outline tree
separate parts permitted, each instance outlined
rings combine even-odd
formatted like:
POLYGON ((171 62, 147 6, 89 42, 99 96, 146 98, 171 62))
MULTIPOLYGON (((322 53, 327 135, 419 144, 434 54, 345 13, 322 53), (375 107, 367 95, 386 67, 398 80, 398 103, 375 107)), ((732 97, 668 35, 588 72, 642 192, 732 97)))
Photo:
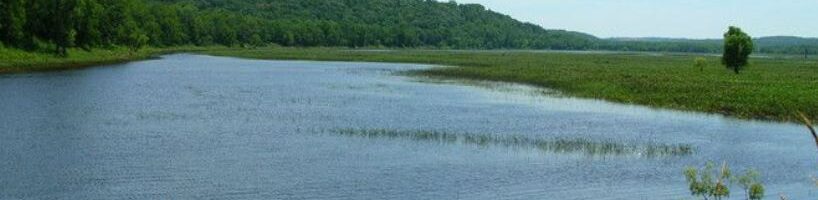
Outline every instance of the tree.
POLYGON ((724 35, 724 50, 722 59, 722 63, 729 69, 732 69, 737 75, 748 63, 748 59, 754 48, 754 45, 751 37, 742 31, 740 28, 731 26, 728 31, 724 35))
POLYGON ((157 16, 156 19, 159 28, 158 32, 160 37, 157 38, 157 42, 160 42, 163 46, 179 45, 184 43, 188 40, 188 36, 185 32, 181 17, 179 16, 178 11, 181 10, 178 6, 154 6, 152 9, 154 13, 153 14, 157 16))
POLYGON ((27 17, 25 4, 25 0, 2 0, 0 4, 0 36, 2 36, 2 42, 6 44, 19 47, 23 44, 26 37, 25 26, 27 22, 27 17))
POLYGON ((39 11, 37 17, 38 31, 40 32, 39 36, 44 39, 52 43, 56 46, 55 53, 61 56, 67 56, 67 48, 74 45, 77 32, 74 28, 75 19, 74 18, 74 9, 78 0, 61 0, 57 1, 43 1, 38 8, 39 11))
POLYGON ((259 47, 264 45, 264 43, 260 36, 257 34, 253 34, 250 38, 248 43, 253 47, 259 47))
POLYGON ((281 43, 282 43, 286 46, 292 46, 296 43, 294 34, 290 31, 285 31, 283 35, 282 36, 281 43))
POLYGON ((127 40, 127 44, 129 48, 130 48, 132 52, 136 52, 137 51, 148 43, 150 39, 143 31, 133 31, 128 35, 127 40))
POLYGON ((147 45, 150 39, 147 35, 144 30, 140 29, 137 24, 135 20, 127 20, 120 28, 118 31, 123 36, 119 39, 121 43, 127 45, 132 52, 136 52, 137 51, 144 46, 147 45))
POLYGON ((96 0, 78 0, 73 12, 75 22, 74 30, 76 30, 76 45, 85 49, 88 50, 93 46, 95 46, 101 43, 102 37, 100 20, 102 17, 104 9, 96 0))

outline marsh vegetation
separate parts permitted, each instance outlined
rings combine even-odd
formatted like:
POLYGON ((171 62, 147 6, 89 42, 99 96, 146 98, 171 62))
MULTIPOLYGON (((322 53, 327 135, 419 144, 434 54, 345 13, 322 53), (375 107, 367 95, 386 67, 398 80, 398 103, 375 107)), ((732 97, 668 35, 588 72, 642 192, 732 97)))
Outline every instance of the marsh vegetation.
POLYGON ((687 156, 694 153, 694 149, 691 145, 683 144, 660 144, 648 143, 644 144, 606 141, 597 141, 585 138, 534 138, 520 135, 496 134, 456 133, 444 131, 424 130, 367 129, 360 129, 349 128, 345 129, 332 129, 325 132, 348 136, 370 138, 409 139, 419 141, 449 144, 461 144, 485 146, 495 146, 541 150, 548 153, 557 153, 580 154, 592 157, 623 156, 650 157, 673 156, 687 156))
POLYGON ((56 55, 50 52, 34 51, 26 51, 18 49, 0 47, 0 74, 42 71, 48 71, 74 69, 135 61, 152 58, 164 54, 176 52, 195 52, 207 49, 228 49, 225 47, 215 47, 178 46, 180 47, 153 48, 151 47, 134 51, 123 47, 101 48, 86 50, 75 48, 70 48, 66 49, 67 55, 64 56, 56 55))
POLYGON ((598 54, 516 51, 438 51, 424 50, 360 51, 349 49, 315 48, 275 48, 237 51, 208 51, 207 54, 262 59, 283 59, 390 62, 423 63, 458 67, 443 67, 413 72, 414 75, 523 83, 555 89, 567 95, 586 98, 602 99, 614 102, 645 105, 654 107, 714 113, 745 119, 761 119, 781 121, 796 121, 793 114, 799 110, 814 118, 818 116, 818 102, 814 97, 818 92, 818 61, 808 60, 761 58, 752 59, 741 75, 737 75, 721 66, 719 57, 713 56, 697 61, 699 68, 691 68, 691 61, 700 56, 664 54, 616 53, 598 54))

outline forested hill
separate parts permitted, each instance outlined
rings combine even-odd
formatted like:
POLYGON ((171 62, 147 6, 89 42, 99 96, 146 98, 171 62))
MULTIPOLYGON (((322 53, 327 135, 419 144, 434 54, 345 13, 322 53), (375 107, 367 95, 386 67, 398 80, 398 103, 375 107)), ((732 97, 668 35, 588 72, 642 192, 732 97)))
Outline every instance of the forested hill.
POLYGON ((178 2, 192 2, 204 9, 222 9, 243 13, 272 22, 264 32, 279 44, 308 45, 363 46, 380 45, 404 47, 429 46, 459 48, 539 48, 572 49, 586 48, 597 39, 590 35, 559 30, 546 30, 536 25, 520 22, 508 16, 488 10, 481 5, 473 4, 442 3, 434 0, 202 0, 192 1, 177 1, 178 2), (294 35, 295 41, 288 40, 289 34, 294 35))
POLYGON ((533 24, 523 23, 475 4, 442 3, 430 0, 56 0, 52 1, 4 0, 0 6, 0 32, 4 46, 32 49, 51 48, 63 53, 66 46, 89 48, 116 45, 138 48, 146 44, 160 47, 192 44, 197 45, 262 45, 275 44, 289 46, 337 46, 360 47, 378 46, 393 47, 420 47, 493 49, 500 48, 563 49, 580 49, 590 47, 598 39, 586 34, 557 30, 546 30, 533 24))
MULTIPOLYGON (((30 50, 53 50, 64 55, 66 48, 77 47, 86 49, 125 46, 137 49, 146 45, 161 47, 189 45, 265 46, 269 45, 302 46, 389 47, 460 49, 533 49, 646 51, 717 53, 721 51, 720 40, 628 39, 600 39, 588 34, 559 30, 548 30, 536 25, 518 21, 506 15, 491 11, 480 5, 430 0, 35 0, 1 0, 0 8, 0 47, 20 48, 30 50)), ((759 52, 789 54, 818 53, 818 44, 815 40, 800 38, 777 37, 757 39, 759 52)))

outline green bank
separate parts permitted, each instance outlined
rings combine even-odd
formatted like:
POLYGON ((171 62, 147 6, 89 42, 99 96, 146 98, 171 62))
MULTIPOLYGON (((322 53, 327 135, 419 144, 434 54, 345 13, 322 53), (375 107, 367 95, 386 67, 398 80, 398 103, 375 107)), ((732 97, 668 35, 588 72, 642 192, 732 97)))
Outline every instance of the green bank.
POLYGON ((513 82, 558 89, 566 95, 585 98, 603 99, 608 101, 688 111, 716 113, 739 118, 781 121, 795 121, 795 113, 799 111, 807 113, 813 118, 818 117, 818 62, 811 60, 760 58, 751 59, 751 65, 737 75, 726 69, 720 63, 720 58, 715 56, 704 56, 705 64, 703 68, 695 67, 694 60, 700 56, 687 55, 540 52, 524 51, 445 51, 423 50, 361 50, 322 48, 271 48, 250 50, 212 50, 203 52, 213 55, 263 59, 393 62, 422 63, 452 66, 413 72, 419 75, 513 82))
POLYGON ((68 52, 67 56, 61 56, 57 55, 52 52, 36 51, 27 51, 11 48, 0 48, 0 74, 7 73, 17 73, 43 71, 74 69, 96 66, 107 64, 112 64, 151 58, 163 54, 178 52, 195 52, 207 50, 211 50, 226 49, 226 47, 212 47, 182 46, 181 47, 163 48, 144 48, 134 51, 124 47, 100 48, 85 50, 77 48, 71 48, 67 50, 68 52))

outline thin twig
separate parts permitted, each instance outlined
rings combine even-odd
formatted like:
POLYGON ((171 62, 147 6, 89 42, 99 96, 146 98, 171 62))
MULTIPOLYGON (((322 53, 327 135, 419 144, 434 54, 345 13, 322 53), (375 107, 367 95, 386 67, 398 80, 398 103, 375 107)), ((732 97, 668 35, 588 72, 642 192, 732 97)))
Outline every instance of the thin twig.
POLYGON ((818 132, 817 134, 815 129, 814 129, 812 121, 803 113, 802 112, 798 112, 798 116, 799 115, 801 119, 800 119, 811 132, 812 135, 815 140, 816 144, 816 147, 818 147, 818 132))
POLYGON ((727 169, 728 171, 727 166, 728 168, 726 161, 723 161, 723 164, 721 168, 721 174, 718 176, 720 176, 718 180, 718 184, 722 184, 723 183, 723 179, 728 178, 730 177, 724 177, 724 174, 725 176, 727 169))

